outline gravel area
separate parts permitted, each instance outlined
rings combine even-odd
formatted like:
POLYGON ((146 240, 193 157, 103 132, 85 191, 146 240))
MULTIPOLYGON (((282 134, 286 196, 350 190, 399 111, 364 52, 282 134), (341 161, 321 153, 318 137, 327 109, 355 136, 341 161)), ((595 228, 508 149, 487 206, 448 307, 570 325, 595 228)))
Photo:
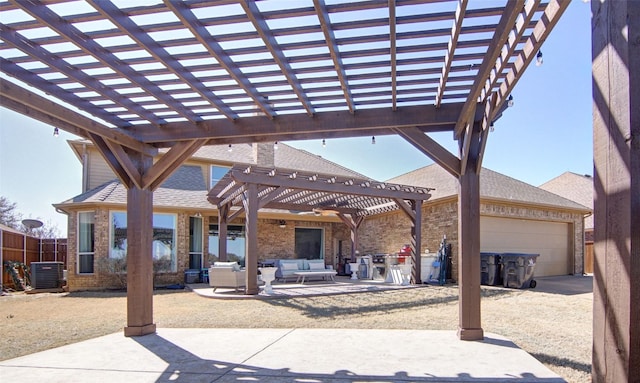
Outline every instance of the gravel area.
MULTIPOLYGON (((157 290, 154 297, 154 321, 159 328, 364 328, 456 330, 458 321, 458 286, 425 286, 419 288, 326 296, 285 298, 257 300, 226 300, 205 298, 186 290, 157 290)), ((482 323, 485 331, 505 336, 570 382, 590 382, 592 330, 592 294, 557 294, 528 289, 520 290, 482 286, 482 323)), ((120 331, 126 323, 126 294, 122 292, 79 292, 58 294, 33 294, 15 293, 0 297, 0 308, 2 323, 0 327, 0 361, 120 331)))

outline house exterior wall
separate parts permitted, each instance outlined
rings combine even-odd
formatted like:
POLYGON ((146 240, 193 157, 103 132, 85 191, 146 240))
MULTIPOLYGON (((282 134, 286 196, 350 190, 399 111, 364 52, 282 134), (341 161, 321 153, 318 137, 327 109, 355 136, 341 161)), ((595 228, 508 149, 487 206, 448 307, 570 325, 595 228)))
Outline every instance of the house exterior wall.
MULTIPOLYGON (((67 284, 70 291, 113 289, 124 288, 127 275, 120 273, 115 273, 106 265, 109 258, 110 224, 110 211, 123 211, 123 206, 111 209, 107 207, 97 207, 93 209, 86 209, 75 211, 69 214, 67 284), (95 213, 94 252, 94 274, 77 274, 78 245, 77 230, 78 215, 80 211, 84 212, 91 211, 95 213)), ((291 258, 295 258, 295 227, 323 229, 324 239, 324 254, 327 265, 334 265, 333 245, 336 234, 339 239, 345 239, 344 231, 333 232, 336 225, 345 226, 329 222, 320 222, 287 220, 286 228, 279 228, 279 220, 266 218, 260 218, 258 224, 258 260, 291 258)), ((180 283, 184 283, 184 272, 189 268, 189 218, 194 213, 184 211, 174 212, 177 216, 176 250, 177 258, 177 272, 159 273, 154 276, 154 285, 159 286, 180 283)), ((203 237, 203 255, 206 267, 210 266, 207 255, 208 243, 208 225, 217 223, 217 216, 203 217, 204 232, 203 237)), ((346 239, 350 238, 347 231, 346 239)))
MULTIPOLYGON (((480 215, 489 216, 569 223, 573 254, 573 274, 583 274, 584 243, 583 238, 583 215, 566 211, 530 206, 483 201, 480 207, 480 215)), ((430 252, 437 252, 442 239, 445 234, 448 242, 452 247, 452 278, 457 280, 458 264, 457 202, 455 198, 439 201, 424 204, 422 217, 422 244, 421 253, 430 252)), ((397 253, 403 245, 410 243, 410 221, 403 213, 398 211, 366 219, 361 226, 359 233, 358 249, 362 254, 373 253, 397 253)))

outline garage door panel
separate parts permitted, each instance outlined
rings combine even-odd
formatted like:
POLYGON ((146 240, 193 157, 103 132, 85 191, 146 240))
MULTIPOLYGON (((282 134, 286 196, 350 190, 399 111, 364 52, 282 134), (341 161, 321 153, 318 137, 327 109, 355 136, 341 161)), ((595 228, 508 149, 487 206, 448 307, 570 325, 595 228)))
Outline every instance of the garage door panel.
POLYGON ((481 221, 481 252, 505 252, 539 254, 536 264, 535 275, 540 276, 565 275, 571 273, 570 261, 571 257, 570 246, 569 224, 563 223, 492 217, 482 216, 481 221))

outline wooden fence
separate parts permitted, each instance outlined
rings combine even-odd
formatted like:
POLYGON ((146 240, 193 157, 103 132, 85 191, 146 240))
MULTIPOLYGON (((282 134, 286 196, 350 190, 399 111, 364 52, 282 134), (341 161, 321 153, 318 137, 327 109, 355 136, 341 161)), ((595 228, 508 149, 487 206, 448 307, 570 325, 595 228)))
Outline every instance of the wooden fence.
POLYGON ((62 262, 66 270, 67 252, 67 239, 41 239, 28 236, 24 234, 4 230, 0 230, 0 258, 2 262, 2 287, 13 287, 14 283, 9 274, 5 272, 4 265, 4 261, 14 261, 23 263, 29 266, 33 262, 53 261, 62 262))

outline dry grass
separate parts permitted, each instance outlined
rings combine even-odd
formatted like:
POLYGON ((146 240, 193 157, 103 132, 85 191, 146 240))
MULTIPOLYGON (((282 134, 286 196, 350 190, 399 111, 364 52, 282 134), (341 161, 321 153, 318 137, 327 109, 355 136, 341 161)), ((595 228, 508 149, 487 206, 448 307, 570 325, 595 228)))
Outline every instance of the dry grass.
MULTIPOLYGON (((455 330, 458 322, 457 286, 430 286, 424 288, 328 296, 262 300, 219 300, 203 298, 189 291, 157 291, 154 298, 154 320, 159 328, 194 328, 225 327, 234 328, 367 328, 438 329, 455 330)), ((590 382, 592 325, 592 299, 590 294, 574 295, 549 294, 533 290, 519 290, 483 287, 482 313, 484 330, 507 337, 570 382, 590 382)), ((123 292, 84 292, 64 294, 16 294, 0 298, 0 311, 3 316, 0 328, 0 361, 120 331, 126 323, 126 298, 123 292)))

